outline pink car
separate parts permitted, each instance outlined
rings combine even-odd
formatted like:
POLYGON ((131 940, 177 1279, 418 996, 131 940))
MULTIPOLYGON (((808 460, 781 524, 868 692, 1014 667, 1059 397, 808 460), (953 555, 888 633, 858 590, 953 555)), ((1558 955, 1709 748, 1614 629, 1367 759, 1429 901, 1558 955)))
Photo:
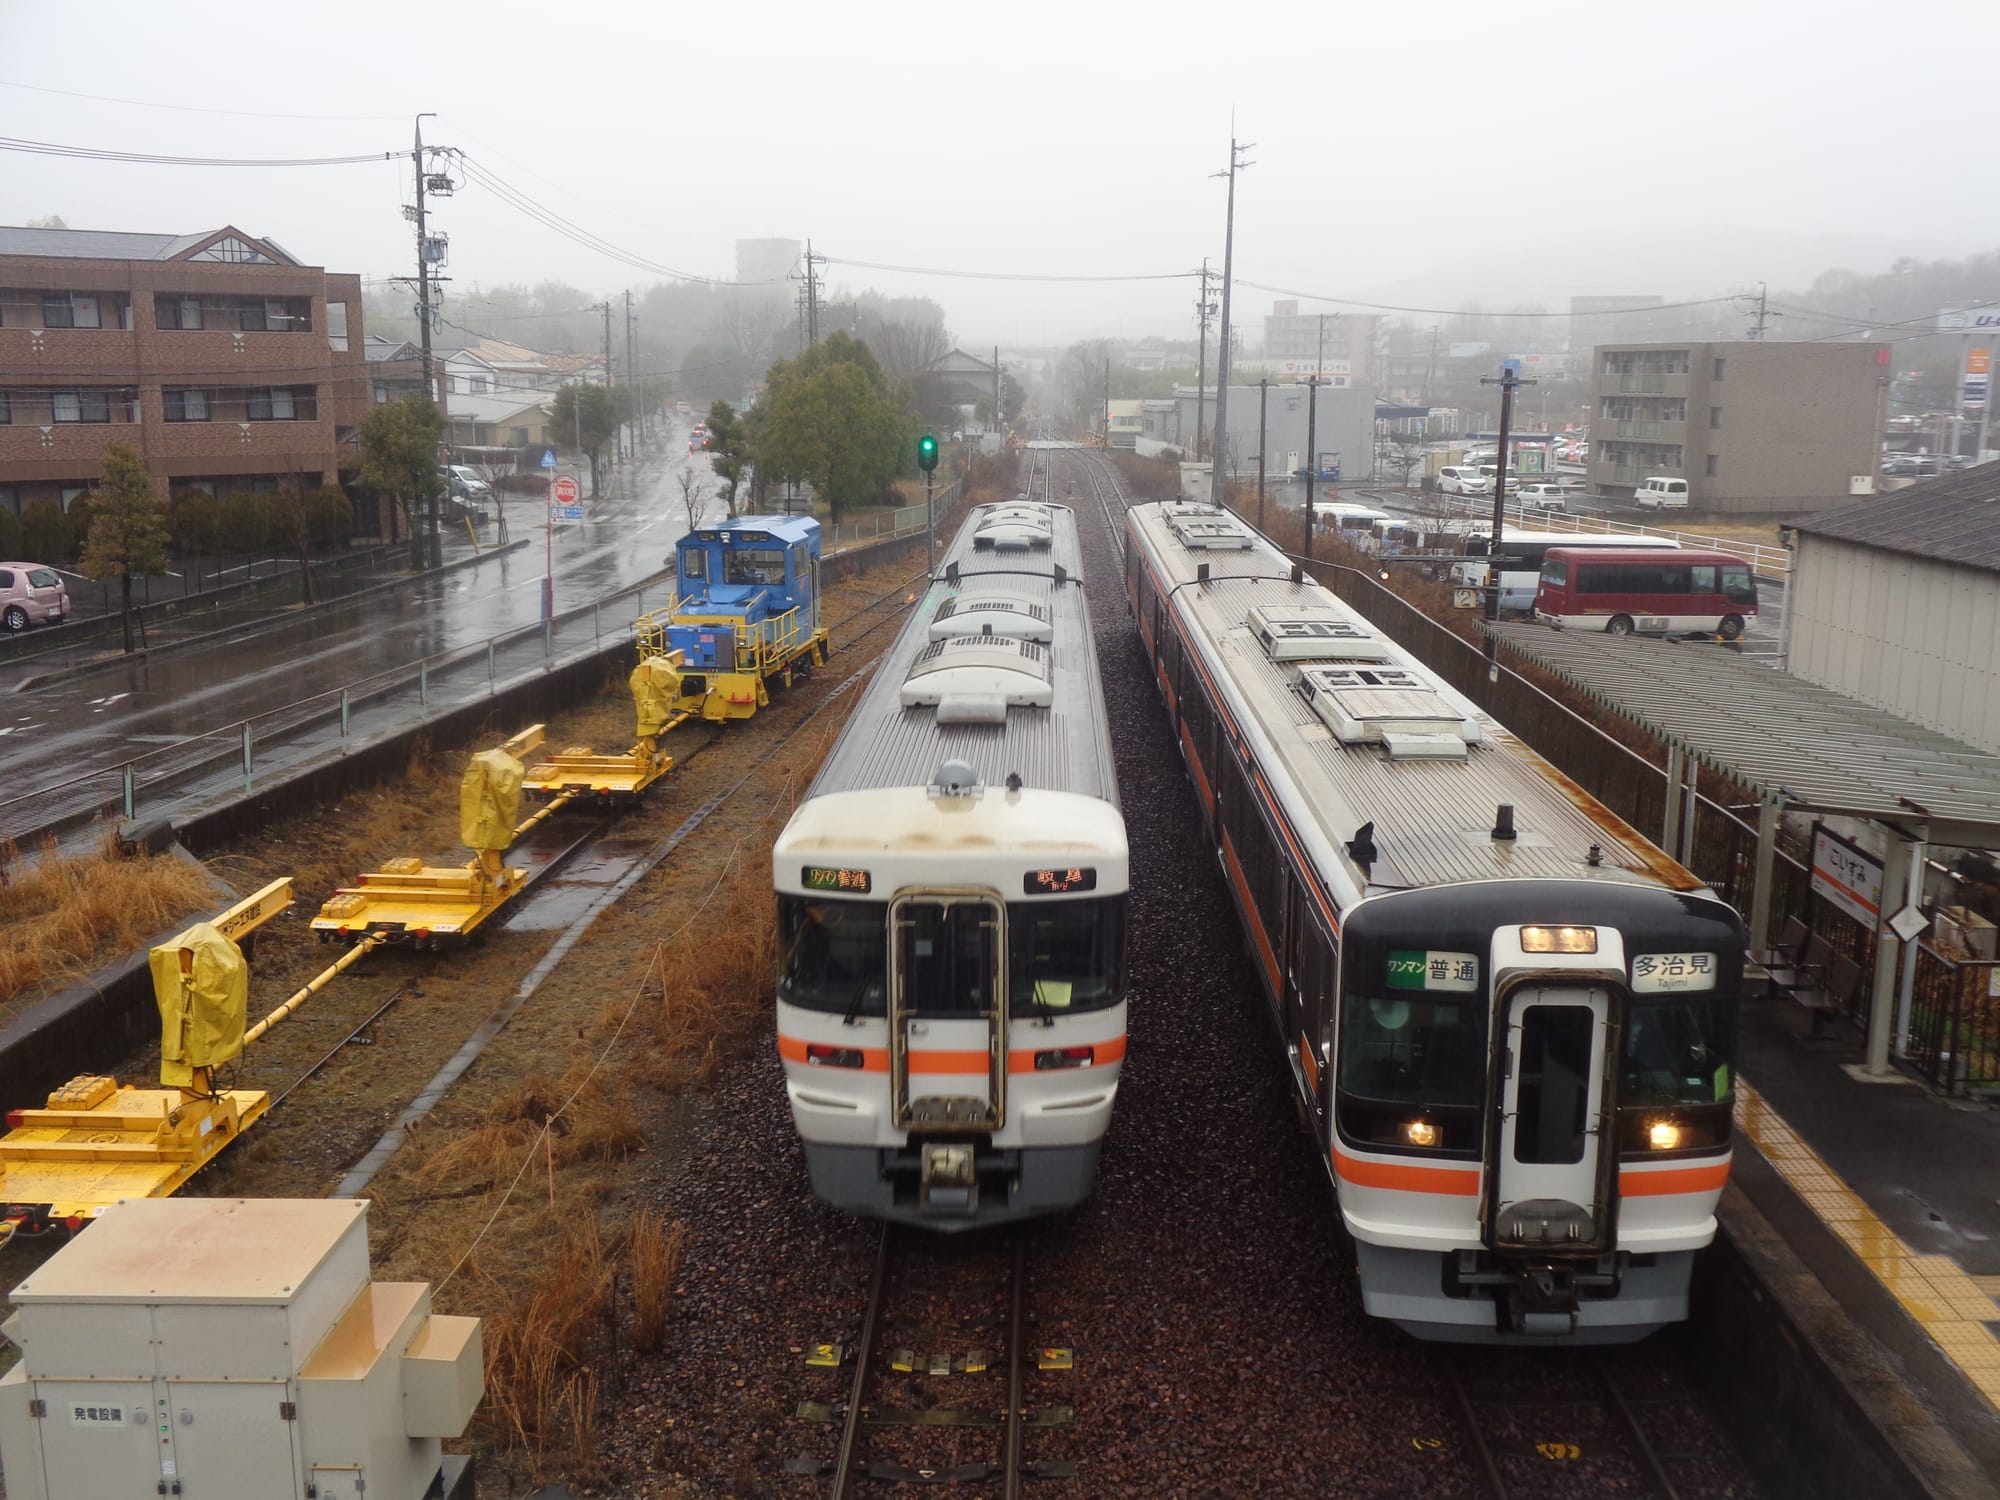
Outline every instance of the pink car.
POLYGON ((57 571, 42 565, 19 562, 0 562, 0 625, 7 633, 18 634, 36 624, 59 623, 70 613, 70 603, 66 587, 57 571))

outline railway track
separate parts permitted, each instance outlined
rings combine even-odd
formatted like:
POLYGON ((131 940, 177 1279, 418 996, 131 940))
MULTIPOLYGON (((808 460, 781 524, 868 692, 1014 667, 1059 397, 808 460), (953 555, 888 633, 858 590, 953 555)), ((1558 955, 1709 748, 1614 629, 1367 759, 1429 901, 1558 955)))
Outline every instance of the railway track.
POLYGON ((989 1243, 921 1237, 885 1224, 879 1234, 864 1305, 852 1344, 817 1345, 808 1362, 834 1370, 851 1366, 844 1402, 801 1401, 795 1415, 803 1421, 839 1429, 837 1451, 831 1459, 801 1456, 785 1463, 787 1474, 828 1480, 833 1500, 849 1500, 870 1484, 995 1484, 1004 1500, 1018 1500, 1025 1480, 1075 1478, 1075 1463, 1024 1458, 1028 1432, 1069 1425, 1075 1415, 1069 1406, 1027 1407, 1029 1373, 1070 1368, 1070 1351, 1031 1347, 1028 1315, 1028 1231, 1016 1229, 989 1243), (924 1392, 940 1390, 958 1405, 916 1404, 924 1392), (999 1406, 992 1404, 994 1379, 1005 1378, 999 1406), (989 1343, 954 1347, 952 1339, 988 1339, 989 1343), (997 1362, 990 1342, 1001 1346, 997 1362))
POLYGON ((1479 1493, 1494 1500, 1560 1494, 1644 1494, 1659 1500, 1680 1500, 1685 1490, 1675 1473, 1685 1475, 1687 1493, 1711 1493, 1710 1470, 1721 1454, 1701 1441, 1703 1406, 1676 1379, 1684 1372, 1635 1350, 1546 1352, 1438 1347, 1432 1360, 1449 1412, 1463 1439, 1462 1454, 1478 1481, 1479 1493))

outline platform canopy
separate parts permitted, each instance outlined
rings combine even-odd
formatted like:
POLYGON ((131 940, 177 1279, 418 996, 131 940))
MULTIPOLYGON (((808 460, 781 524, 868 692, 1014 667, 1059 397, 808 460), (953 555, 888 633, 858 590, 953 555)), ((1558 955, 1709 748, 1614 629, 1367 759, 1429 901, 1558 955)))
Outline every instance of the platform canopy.
POLYGON ((1684 641, 1563 631, 1534 623, 1486 626, 1501 643, 1781 809, 1869 819, 1903 828, 1924 826, 1930 843, 1963 848, 2000 849, 2000 757, 1707 641, 1684 641))

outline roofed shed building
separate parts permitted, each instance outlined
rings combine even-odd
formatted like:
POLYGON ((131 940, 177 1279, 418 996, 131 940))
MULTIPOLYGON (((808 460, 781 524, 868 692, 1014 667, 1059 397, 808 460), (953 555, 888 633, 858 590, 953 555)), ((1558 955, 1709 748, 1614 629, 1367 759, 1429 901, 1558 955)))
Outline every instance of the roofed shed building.
POLYGON ((1992 753, 2000 755, 2000 463, 1992 463, 1800 522, 1788 599, 1789 667, 1795 674, 1992 753))
POLYGON ((0 505, 15 511, 40 499, 67 506, 98 482, 105 446, 117 440, 139 450, 163 495, 170 488, 270 488, 290 480, 313 486, 337 482, 337 454, 368 404, 370 385, 363 350, 359 278, 306 265, 274 242, 228 227, 185 235, 0 227, 0 505))

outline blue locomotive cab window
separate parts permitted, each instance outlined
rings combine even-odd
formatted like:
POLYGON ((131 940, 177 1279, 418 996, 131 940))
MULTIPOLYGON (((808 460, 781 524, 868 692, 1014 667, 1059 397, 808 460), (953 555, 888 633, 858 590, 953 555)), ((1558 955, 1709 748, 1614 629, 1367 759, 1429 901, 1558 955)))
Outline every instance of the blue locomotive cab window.
POLYGON ((702 547, 689 547, 682 550, 681 569, 683 579, 695 583, 705 583, 708 577, 707 558, 707 549, 702 547))
POLYGON ((1122 1001, 1125 993, 1125 938, 1126 896, 1071 900, 1008 903, 1010 1015, 1015 1018, 1055 1019, 1068 1014, 1107 1008, 1122 1001))
POLYGON ((732 585, 783 586, 786 579, 785 552, 783 548, 737 548, 726 553, 724 582, 732 585))
POLYGON ((778 994, 785 1002, 806 1008, 857 1018, 886 1016, 887 903, 782 894, 778 898, 779 935, 778 994))

